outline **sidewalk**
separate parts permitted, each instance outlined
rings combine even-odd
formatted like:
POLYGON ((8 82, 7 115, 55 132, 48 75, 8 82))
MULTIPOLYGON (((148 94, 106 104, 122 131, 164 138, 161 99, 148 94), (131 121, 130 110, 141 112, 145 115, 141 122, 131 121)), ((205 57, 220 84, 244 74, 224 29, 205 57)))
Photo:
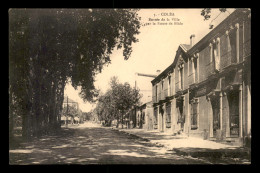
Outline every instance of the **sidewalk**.
POLYGON ((173 136, 169 134, 161 133, 154 131, 147 131, 144 129, 122 129, 118 128, 118 129, 113 128, 113 130, 117 130, 126 133, 130 135, 134 135, 158 146, 162 146, 169 150, 173 151, 177 154, 195 157, 218 158, 228 158, 244 160, 247 164, 251 162, 251 150, 245 148, 233 146, 228 145, 215 142, 214 141, 204 140, 200 138, 183 136, 173 136))

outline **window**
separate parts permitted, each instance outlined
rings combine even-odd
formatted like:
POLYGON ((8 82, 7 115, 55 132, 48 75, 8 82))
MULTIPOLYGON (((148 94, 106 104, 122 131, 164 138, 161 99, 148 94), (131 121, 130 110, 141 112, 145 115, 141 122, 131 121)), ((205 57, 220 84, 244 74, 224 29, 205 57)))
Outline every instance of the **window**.
POLYGON ((181 89, 185 88, 183 86, 183 67, 181 67, 180 70, 180 89, 181 89))
POLYGON ((155 101, 158 102, 158 95, 157 97, 158 91, 158 86, 156 84, 155 89, 155 101))
POLYGON ((191 108, 191 129, 194 130, 198 128, 198 100, 196 99, 192 101, 191 108))
POLYGON ((213 52, 213 55, 212 53, 213 57, 212 62, 212 67, 215 68, 216 59, 218 55, 216 54, 218 54, 217 47, 216 43, 213 43, 213 50, 212 48, 213 52), (213 65, 214 65, 214 66, 213 67, 213 65))
POLYGON ((213 50, 213 46, 211 42, 209 46, 210 58, 210 64, 213 60, 213 52, 212 54, 213 50))
POLYGON ((182 97, 178 98, 177 97, 176 104, 178 119, 177 123, 181 123, 183 125, 185 122, 184 106, 184 98, 182 97))
POLYGON ((164 81, 162 79, 161 86, 163 92, 164 86, 164 81))
POLYGON ((171 76, 169 76, 168 79, 168 96, 171 96, 171 76))
POLYGON ((171 128, 171 103, 167 103, 166 106, 166 128, 171 128))
POLYGON ((231 53, 231 63, 235 63, 237 62, 236 51, 237 53, 236 48, 236 30, 234 29, 232 29, 229 34, 228 37, 229 35, 229 42, 230 40, 229 46, 231 53))
POLYGON ((157 120, 158 116, 157 118, 158 114, 158 109, 156 106, 154 109, 154 128, 157 129, 158 119, 157 120))
POLYGON ((161 84, 161 101, 163 99, 164 89, 164 81, 162 79, 161 84))
POLYGON ((197 58, 194 58, 193 63, 194 61, 194 81, 197 82, 198 80, 198 75, 197 62, 197 58))

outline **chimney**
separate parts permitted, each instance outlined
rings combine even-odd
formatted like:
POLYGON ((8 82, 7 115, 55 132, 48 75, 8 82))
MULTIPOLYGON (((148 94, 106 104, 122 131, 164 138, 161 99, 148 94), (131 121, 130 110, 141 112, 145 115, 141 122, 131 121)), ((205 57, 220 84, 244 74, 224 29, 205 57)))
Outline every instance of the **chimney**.
POLYGON ((157 70, 156 73, 157 76, 160 74, 161 70, 157 70))
POLYGON ((195 35, 193 33, 190 37, 190 43, 191 47, 194 46, 195 42, 195 35))

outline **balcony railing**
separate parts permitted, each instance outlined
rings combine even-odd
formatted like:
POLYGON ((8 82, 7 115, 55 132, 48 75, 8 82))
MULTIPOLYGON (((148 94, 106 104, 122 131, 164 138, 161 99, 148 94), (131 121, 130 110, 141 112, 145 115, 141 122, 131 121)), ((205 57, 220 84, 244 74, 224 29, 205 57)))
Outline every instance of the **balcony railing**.
POLYGON ((164 98, 164 92, 159 92, 158 95, 158 101, 165 99, 164 98))
POLYGON ((169 96, 168 92, 168 88, 164 90, 164 97, 168 97, 169 96))
POLYGON ((251 55, 251 39, 247 40, 243 45, 243 57, 248 57, 246 56, 251 55))
POLYGON ((173 95, 172 88, 170 86, 168 89, 168 97, 173 95))
POLYGON ((180 90, 179 84, 179 80, 177 83, 176 81, 175 88, 176 92, 180 90))
POLYGON ((227 67, 233 64, 236 64, 237 62, 236 52, 228 51, 227 53, 222 55, 221 57, 220 64, 220 68, 222 69, 227 67))
POLYGON ((165 96, 164 91, 161 91, 160 98, 160 100, 164 100, 165 98, 165 96))
POLYGON ((188 85, 190 85, 194 83, 193 80, 193 73, 189 75, 188 76, 188 85))
POLYGON ((215 73, 215 69, 214 62, 209 62, 211 63, 207 64, 205 69, 206 71, 206 77, 207 77, 215 73))

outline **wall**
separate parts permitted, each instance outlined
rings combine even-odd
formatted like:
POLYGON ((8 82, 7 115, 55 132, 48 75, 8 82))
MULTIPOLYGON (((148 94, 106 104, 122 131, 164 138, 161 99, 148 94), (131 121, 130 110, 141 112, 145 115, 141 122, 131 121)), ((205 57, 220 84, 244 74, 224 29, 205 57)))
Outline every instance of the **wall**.
POLYGON ((210 50, 209 46, 206 46, 203 50, 199 52, 199 82, 203 82, 202 81, 206 80, 209 75, 209 73, 207 69, 210 62, 210 50))

